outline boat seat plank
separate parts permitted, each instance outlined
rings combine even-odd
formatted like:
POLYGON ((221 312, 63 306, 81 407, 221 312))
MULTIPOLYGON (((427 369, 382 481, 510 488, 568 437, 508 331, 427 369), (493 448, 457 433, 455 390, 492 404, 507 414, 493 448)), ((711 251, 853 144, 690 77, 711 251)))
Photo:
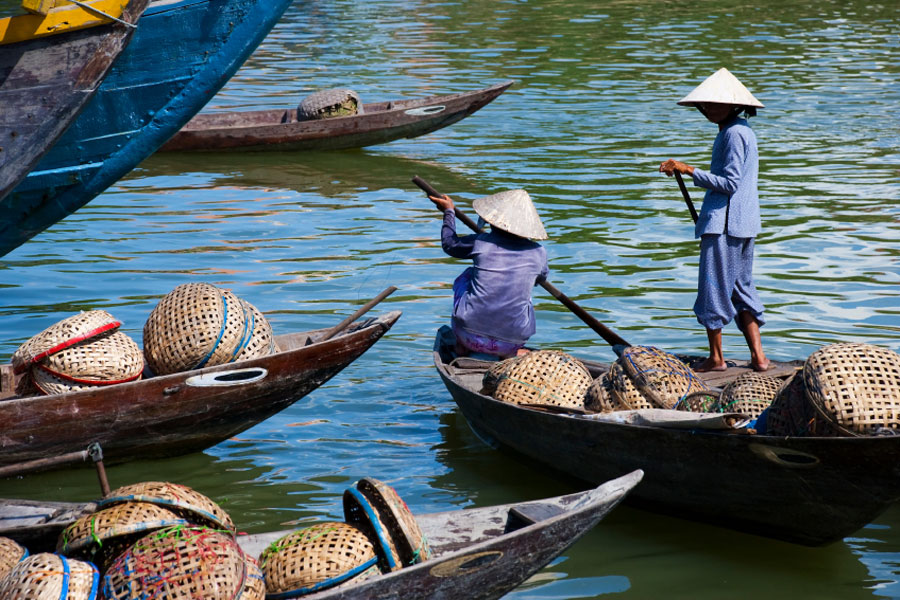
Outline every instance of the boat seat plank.
POLYGON ((566 511, 557 505, 547 504, 533 504, 514 507, 509 510, 505 532, 510 532, 558 516, 566 511))

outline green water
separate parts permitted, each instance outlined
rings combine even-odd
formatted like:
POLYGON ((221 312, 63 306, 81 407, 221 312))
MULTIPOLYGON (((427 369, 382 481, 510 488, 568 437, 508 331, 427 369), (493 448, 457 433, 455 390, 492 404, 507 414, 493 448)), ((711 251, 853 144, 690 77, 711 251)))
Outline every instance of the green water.
MULTIPOLYGON (((577 1, 298 2, 207 110, 293 106, 317 88, 351 87, 367 102, 470 90, 508 79, 518 82, 495 102, 458 124, 427 136, 363 150, 311 155, 275 153, 155 156, 80 211, 0 260, 0 357, 7 358, 28 337, 78 309, 105 308, 137 339, 156 300, 182 282, 207 281, 230 288, 268 314, 277 333, 329 326, 391 284, 400 289, 376 310, 401 309, 404 315, 389 334, 341 375, 282 413, 203 454, 110 468, 113 486, 150 478, 188 483, 222 503, 243 531, 258 532, 341 514, 341 493, 350 482, 367 475, 392 483, 417 513, 572 492, 573 484, 516 457, 488 449, 471 433, 434 371, 430 352, 435 329, 448 320, 451 281, 465 265, 444 256, 437 242, 441 219, 409 180, 416 173, 458 199, 464 209, 477 196, 522 186, 533 196, 547 228, 552 282, 628 340, 685 352, 705 351, 705 335, 692 314, 698 255, 690 218, 674 182, 656 171, 668 157, 706 165, 716 127, 675 102, 720 66, 728 67, 767 106, 752 123, 760 142, 763 231, 757 242, 756 282, 768 311, 763 343, 772 359, 803 358, 826 342, 867 341, 900 350, 898 132, 900 28, 896 3, 846 2, 577 1)), ((617 594, 634 598, 843 598, 900 596, 900 511, 893 508, 855 536, 825 548, 807 549, 623 507, 512 596, 518 600, 589 598, 617 594)), ((544 292, 535 291, 539 331, 531 342, 609 360, 610 348, 544 292)), ((87 499, 97 494, 94 476, 87 470, 0 481, 0 496, 87 499)), ((725 331, 726 356, 747 355, 734 326, 725 331)))

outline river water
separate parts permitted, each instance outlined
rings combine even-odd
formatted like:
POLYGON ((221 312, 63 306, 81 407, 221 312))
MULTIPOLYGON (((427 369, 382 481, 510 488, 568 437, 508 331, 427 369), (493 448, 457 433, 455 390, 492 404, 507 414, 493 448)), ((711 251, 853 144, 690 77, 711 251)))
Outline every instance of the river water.
MULTIPOLYGON (((30 336, 73 312, 96 308, 111 311, 136 340, 157 299, 181 283, 204 280, 231 289, 267 313, 277 333, 331 326, 390 284, 400 289, 375 310, 403 310, 394 330, 340 375, 279 415, 201 454, 110 468, 113 486, 154 478, 186 483, 220 502, 244 531, 257 532, 341 515, 341 493, 353 480, 370 475, 393 484, 417 513, 570 493, 575 484, 514 456, 488 449, 471 433, 433 369, 430 353, 435 330, 448 319, 452 281, 465 265, 442 254, 439 244, 440 217, 409 179, 416 173, 453 196, 466 211, 478 196, 518 187, 529 190, 547 227, 552 282, 628 340, 681 352, 704 352, 707 339, 692 315, 698 258, 690 218, 675 183, 656 171, 669 156, 706 166, 716 131, 698 112, 674 104, 713 71, 725 65, 767 106, 751 121, 760 142, 763 233, 757 240, 756 282, 768 310, 763 342, 772 359, 804 358, 826 342, 865 341, 900 350, 900 202, 900 133, 893 116, 900 103, 900 25, 895 4, 853 0, 723 2, 503 0, 296 2, 254 55, 205 110, 292 106, 315 89, 350 86, 367 102, 470 90, 512 78, 518 83, 486 108, 454 126, 427 136, 363 150, 318 154, 159 154, 79 211, 0 260, 0 358, 6 359, 30 336)), ((900 509, 893 508, 854 536, 824 548, 809 549, 622 507, 510 597, 522 600, 591 598, 616 594, 633 598, 809 597, 840 598, 900 596, 900 509)), ((607 360, 614 356, 606 344, 539 288, 535 293, 539 329, 531 343, 607 360)), ((0 481, 2 496, 89 500, 97 494, 94 475, 85 470, 0 481)), ((745 357, 747 351, 735 326, 725 330, 726 356, 745 357)))

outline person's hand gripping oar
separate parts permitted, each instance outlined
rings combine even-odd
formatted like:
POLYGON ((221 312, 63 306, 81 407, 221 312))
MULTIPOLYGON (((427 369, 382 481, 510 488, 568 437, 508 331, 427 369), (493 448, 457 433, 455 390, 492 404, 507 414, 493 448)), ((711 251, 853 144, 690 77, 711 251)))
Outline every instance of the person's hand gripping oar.
MULTIPOLYGON (((561 303, 612 346, 614 351, 619 354, 622 349, 631 345, 627 341, 598 321, 568 297, 547 281, 543 281, 539 284, 561 303)), ((438 191, 427 182, 416 175, 411 181, 425 192, 431 198, 441 199, 448 197, 438 191)), ((480 233, 481 229, 454 204, 454 213, 457 218, 476 233, 480 233)))
POLYGON ((682 177, 680 169, 689 167, 681 162, 670 159, 661 164, 660 171, 664 173, 668 176, 674 175, 681 191, 685 202, 690 212, 693 222, 696 224, 698 220, 698 214, 691 199, 682 177))

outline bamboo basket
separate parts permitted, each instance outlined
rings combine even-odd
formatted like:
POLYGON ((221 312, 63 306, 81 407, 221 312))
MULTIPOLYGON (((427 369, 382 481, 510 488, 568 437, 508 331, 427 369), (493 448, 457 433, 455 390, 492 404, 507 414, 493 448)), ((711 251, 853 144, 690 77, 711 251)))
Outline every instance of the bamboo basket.
POLYGON ((588 388, 585 395, 585 409, 590 412, 599 413, 608 413, 617 410, 617 404, 612 395, 612 382, 610 378, 610 372, 608 372, 596 377, 588 388))
POLYGON ((635 386, 632 380, 627 374, 620 361, 616 361, 611 364, 608 375, 611 410, 615 411, 622 410, 633 410, 655 408, 654 404, 644 397, 640 390, 635 386))
POLYGON ((752 372, 747 372, 740 375, 733 381, 726 385, 723 389, 715 412, 737 412, 752 418, 758 418, 765 409, 769 407, 777 395, 783 383, 780 379, 752 372))
POLYGON ((500 376, 494 396, 499 400, 519 404, 532 404, 556 406, 566 408, 584 408, 585 394, 592 381, 592 377, 579 360, 563 352, 552 350, 540 350, 527 353, 500 376))
POLYGON ((184 485, 167 482, 152 481, 127 485, 112 491, 98 503, 98 508, 103 508, 124 503, 138 502, 159 505, 173 512, 193 525, 204 526, 235 532, 235 527, 231 518, 221 507, 206 496, 184 485))
POLYGON ((45 394, 59 394, 102 386, 134 381, 141 378, 144 365, 142 351, 135 341, 122 331, 116 331, 111 333, 105 333, 93 338, 68 347, 45 358, 31 367, 31 376, 36 387, 45 394))
POLYGON ((520 361, 521 357, 513 357, 507 359, 495 362, 491 365, 485 373, 482 380, 482 388, 479 393, 485 395, 492 396, 496 393, 497 386, 500 381, 512 367, 520 361))
POLYGON ((100 576, 98 570, 93 564, 50 553, 40 553, 28 557, 17 563, 10 573, 0 581, 0 600, 96 600, 100 576))
POLYGON ((347 488, 343 496, 343 505, 345 521, 357 527, 364 532, 375 548, 382 571, 389 572, 398 570, 403 567, 403 563, 395 536, 391 534, 385 521, 385 513, 377 508, 356 488, 347 488))
POLYGON ((231 535, 210 529, 178 526, 156 531, 141 538, 115 560, 106 572, 102 587, 102 597, 106 600, 235 600, 247 593, 248 560, 231 535))
POLYGON ((431 558, 431 551, 427 541, 413 514, 397 492, 393 487, 376 479, 367 477, 358 481, 356 487, 376 510, 380 520, 390 535, 400 556, 401 566, 416 564, 431 558))
POLYGON ((698 375, 676 356, 654 347, 646 346, 629 346, 622 353, 618 360, 634 385, 647 400, 656 408, 672 409, 691 392, 704 391, 709 388, 698 375))
POLYGON ((847 437, 851 434, 842 429, 835 426, 818 412, 807 398, 806 389, 802 372, 798 371, 789 377, 782 385, 768 410, 766 418, 767 433, 771 435, 788 437, 793 436, 812 436, 847 437))
POLYGON ((89 340, 99 335, 117 330, 122 324, 109 313, 103 310, 94 310, 75 314, 58 322, 32 337, 18 348, 14 353, 11 359, 15 374, 20 374, 26 371, 33 364, 72 345, 89 340))
POLYGON ((28 557, 29 554, 27 549, 8 537, 0 537, 0 582, 5 576, 10 573, 17 563, 28 557))
POLYGON ((246 554, 244 556, 246 572, 246 576, 244 586, 237 600, 263 600, 266 594, 265 581, 261 570, 256 559, 246 554))
POLYGON ((363 531, 354 525, 341 522, 323 522, 286 535, 269 546, 260 556, 260 564, 266 584, 267 595, 283 594, 287 597, 295 597, 343 585, 351 585, 380 574, 375 547, 363 531))
POLYGON ((240 344, 240 349, 234 361, 247 360, 270 355, 279 351, 271 325, 262 312, 249 302, 241 300, 245 315, 249 322, 247 329, 247 339, 240 344))

